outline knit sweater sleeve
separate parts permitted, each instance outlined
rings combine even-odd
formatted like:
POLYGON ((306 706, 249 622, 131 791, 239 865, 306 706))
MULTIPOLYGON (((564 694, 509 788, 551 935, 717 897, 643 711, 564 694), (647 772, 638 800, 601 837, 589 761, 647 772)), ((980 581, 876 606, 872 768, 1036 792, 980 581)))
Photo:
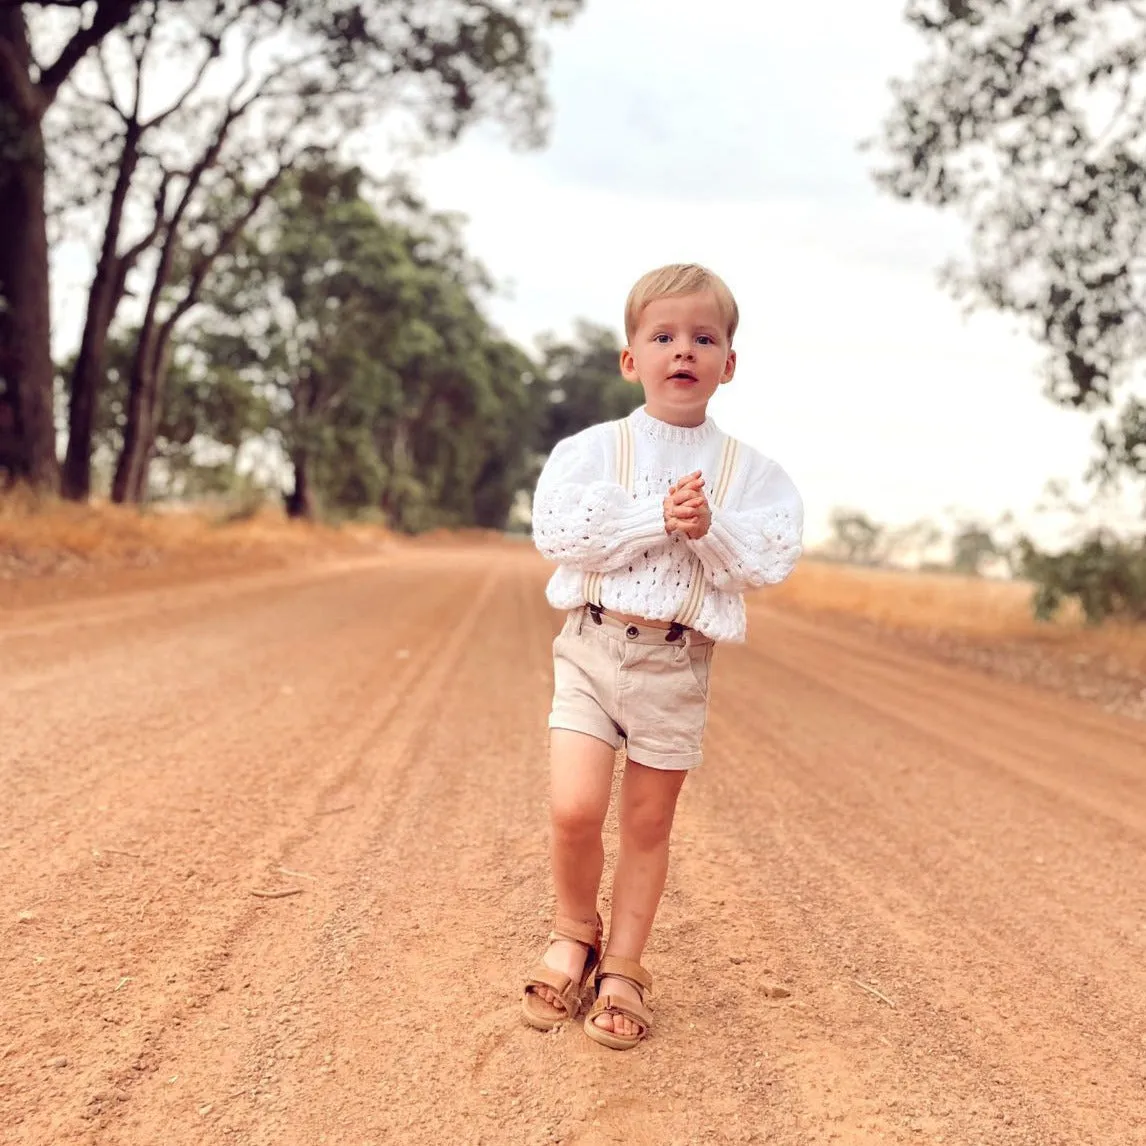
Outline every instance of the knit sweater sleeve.
POLYGON ((608 572, 628 564, 652 544, 666 541, 662 501, 654 497, 637 498, 627 493, 622 485, 605 479, 608 461, 603 427, 594 427, 558 442, 549 456, 539 478, 533 499, 532 528, 534 544, 545 557, 584 572, 608 572))
POLYGON ((802 553, 803 507, 801 496, 786 472, 776 463, 757 457, 748 475, 743 493, 736 508, 713 508, 709 532, 701 539, 687 542, 701 562, 707 579, 719 590, 736 593, 767 584, 780 583, 791 573, 802 553))

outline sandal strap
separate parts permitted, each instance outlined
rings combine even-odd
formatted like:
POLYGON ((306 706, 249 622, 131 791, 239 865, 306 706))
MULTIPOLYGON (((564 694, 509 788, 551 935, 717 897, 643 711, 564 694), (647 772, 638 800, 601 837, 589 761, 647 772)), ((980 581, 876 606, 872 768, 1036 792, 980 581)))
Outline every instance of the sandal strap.
POLYGON ((640 1026, 642 1035, 652 1028, 653 1015, 644 1005, 635 1003, 631 1000, 611 995, 600 995, 587 1013, 586 1022, 591 1023, 599 1016, 606 1013, 616 1014, 629 1019, 640 1026))
POLYGON ((592 950, 599 947, 602 930, 602 922, 599 914, 595 923, 588 923, 568 917, 559 915, 556 919, 555 927, 551 934, 551 939, 557 938, 576 942, 584 945, 592 950))
POLYGON ((605 954, 597 967, 595 978, 598 988, 602 979, 608 977, 620 978, 630 982, 639 989, 643 997, 653 984, 652 976, 638 962, 622 957, 605 954))
POLYGON ((538 986, 547 986, 560 995, 565 995, 574 982, 569 976, 543 963, 539 963, 531 972, 526 985, 526 990, 538 986))

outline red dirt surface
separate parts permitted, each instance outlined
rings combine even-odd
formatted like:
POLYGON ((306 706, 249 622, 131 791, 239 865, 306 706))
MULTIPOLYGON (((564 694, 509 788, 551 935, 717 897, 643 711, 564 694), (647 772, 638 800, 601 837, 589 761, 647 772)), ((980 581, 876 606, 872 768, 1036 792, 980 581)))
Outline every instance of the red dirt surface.
POLYGON ((550 642, 561 620, 542 597, 547 568, 527 547, 438 544, 306 567, 266 568, 143 587, 135 582, 55 601, 27 593, 0 614, 0 1142, 18 1144, 492 1144, 884 1143, 1130 1146, 1146 1142, 1146 724, 818 620, 785 615, 766 594, 752 599, 749 644, 717 650, 705 765, 685 784, 668 887, 646 962, 655 977, 653 1037, 637 1051, 618 1055, 587 1040, 576 1025, 542 1036, 519 1022, 519 983, 541 948, 552 912, 547 866, 545 720, 551 684, 550 642))

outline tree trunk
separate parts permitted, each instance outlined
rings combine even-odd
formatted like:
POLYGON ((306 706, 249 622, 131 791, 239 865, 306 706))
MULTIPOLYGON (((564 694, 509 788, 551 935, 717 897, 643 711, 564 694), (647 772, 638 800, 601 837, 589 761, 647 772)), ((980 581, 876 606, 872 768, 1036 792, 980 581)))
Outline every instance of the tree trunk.
POLYGON ((160 371, 156 353, 157 333, 154 326, 143 327, 131 371, 123 444, 113 481, 112 500, 118 504, 141 502, 146 492, 147 472, 154 441, 160 371))
POLYGON ((138 124, 128 126, 116 182, 111 198, 102 249, 89 294, 87 313, 81 345, 71 380, 68 445, 63 474, 63 494, 70 499, 84 502, 90 494, 92 438, 99 392, 104 382, 104 356, 108 333, 122 296, 122 285, 117 251, 124 207, 138 158, 138 124))
POLYGON ((50 345, 50 303, 45 201, 45 160, 41 121, 44 99, 26 79, 29 52, 23 16, 19 6, 0 10, 0 49, 14 62, 24 64, 24 78, 13 68, 0 68, 0 198, 3 237, 0 241, 0 377, 11 401, 17 447, 14 467, 18 475, 38 488, 54 491, 60 486, 53 411, 53 367, 50 345))
POLYGON ((305 450, 300 449, 292 452, 291 459, 294 471, 294 487, 285 502, 288 517, 312 520, 316 517, 316 503, 309 476, 309 459, 305 450))

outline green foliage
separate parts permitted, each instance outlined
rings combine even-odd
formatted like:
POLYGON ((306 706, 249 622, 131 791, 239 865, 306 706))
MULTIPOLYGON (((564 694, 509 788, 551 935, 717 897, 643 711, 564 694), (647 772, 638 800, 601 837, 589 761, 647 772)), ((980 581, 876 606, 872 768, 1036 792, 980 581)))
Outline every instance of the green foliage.
MULTIPOLYGON (((1022 316, 1047 352, 1047 393, 1062 405, 1093 410, 1116 407, 1146 349, 1146 281, 1139 270, 1146 252, 1146 158, 1146 88, 1139 82, 1146 57, 1146 8, 1120 0, 1044 0, 1007 4, 974 0, 958 3, 910 0, 906 17, 923 36, 930 51, 908 79, 894 85, 895 104, 882 139, 888 163, 877 175, 878 183, 895 196, 957 211, 972 224, 970 265, 948 271, 948 282, 969 301, 1022 316)), ((1143 475, 1142 414, 1113 417, 1099 434, 1108 472, 1129 469, 1143 475)))
POLYGON ((1146 621, 1146 542, 1122 540, 1103 530, 1095 530, 1072 549, 1054 554, 1042 551, 1028 538, 1021 539, 1019 548, 1021 571, 1036 587, 1033 605, 1036 617, 1043 620, 1051 620, 1068 600, 1077 601, 1089 623, 1097 624, 1108 619, 1146 621))
POLYGON ((539 340, 541 355, 538 437, 535 445, 540 454, 547 454, 558 441, 591 424, 623 417, 644 402, 641 388, 624 380, 619 371, 619 357, 622 347, 611 329, 581 320, 576 324, 572 341, 564 342, 548 336, 539 340))
POLYGON ((294 471, 293 511, 361 514, 380 509, 395 528, 412 532, 445 526, 504 527, 516 494, 528 482, 535 432, 534 366, 525 353, 493 331, 479 307, 489 276, 465 252, 454 217, 429 211, 400 181, 382 188, 378 206, 367 200, 360 171, 317 163, 294 171, 276 197, 272 214, 219 266, 193 336, 203 356, 266 400, 271 427, 294 471))
POLYGON ((958 527, 952 540, 952 554, 951 567, 957 572, 970 576, 978 576, 982 574, 983 568, 987 561, 1000 555, 1000 550, 990 530, 977 523, 965 523, 958 527))
POLYGON ((880 564, 885 531, 884 527, 872 521, 862 512, 845 508, 837 508, 831 512, 829 519, 831 534, 828 551, 830 557, 852 564, 871 565, 880 564))
MULTIPOLYGON (((156 434, 155 457, 171 466, 190 466, 197 447, 207 443, 234 451, 246 440, 266 430, 271 415, 266 398, 253 390, 242 375, 229 367, 225 357, 214 358, 208 353, 215 347, 188 341, 177 347, 169 373, 165 404, 161 409, 156 434)), ((94 437, 96 447, 116 454, 122 445, 129 377, 137 336, 136 330, 124 330, 108 344, 106 385, 99 392, 94 437)))
MULTIPOLYGON (((592 422, 623 415, 640 401, 640 390, 621 381, 616 364, 620 349, 612 332, 582 323, 573 342, 546 341, 540 363, 492 329, 481 308, 489 288, 488 273, 465 252, 455 216, 432 212, 399 180, 368 192, 360 171, 317 162, 294 170, 279 189, 268 212, 214 269, 200 306, 174 345, 154 451, 163 491, 178 496, 241 498, 250 479, 236 469, 243 446, 274 443, 292 511, 342 518, 379 519, 409 533, 441 527, 506 528, 514 502, 530 489, 542 457, 557 439, 592 422)), ((98 469, 122 447, 130 371, 139 332, 126 329, 110 340, 95 422, 98 469)))

